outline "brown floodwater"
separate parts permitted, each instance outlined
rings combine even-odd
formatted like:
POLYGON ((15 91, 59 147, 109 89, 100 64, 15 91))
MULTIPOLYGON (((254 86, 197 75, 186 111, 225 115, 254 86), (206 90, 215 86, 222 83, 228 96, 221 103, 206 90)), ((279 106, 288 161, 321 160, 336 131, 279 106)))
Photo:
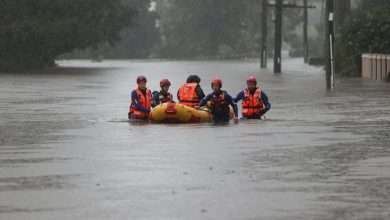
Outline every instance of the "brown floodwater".
POLYGON ((0 219, 9 220, 39 219, 43 220, 92 219, 139 219, 143 220, 182 219, 260 220, 264 219, 285 220, 390 219, 390 84, 356 79, 341 79, 337 81, 337 89, 332 92, 326 91, 322 69, 304 65, 300 59, 285 60, 284 75, 273 75, 270 70, 259 70, 259 63, 247 61, 210 62, 142 61, 106 61, 99 63, 84 61, 59 61, 60 68, 29 73, 0 74, 0 219), (153 89, 157 89, 161 78, 171 78, 174 94, 190 72, 202 76, 202 85, 208 93, 210 80, 215 76, 223 77, 225 89, 235 96, 245 85, 245 78, 255 72, 272 102, 273 108, 264 121, 242 121, 237 125, 216 126, 211 124, 175 125, 133 124, 127 122, 129 95, 138 74, 146 74, 153 89))

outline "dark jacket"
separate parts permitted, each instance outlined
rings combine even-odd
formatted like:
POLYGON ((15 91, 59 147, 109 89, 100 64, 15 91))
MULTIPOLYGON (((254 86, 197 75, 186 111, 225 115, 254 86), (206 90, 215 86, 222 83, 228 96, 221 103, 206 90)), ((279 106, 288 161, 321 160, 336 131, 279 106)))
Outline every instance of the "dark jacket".
POLYGON ((172 94, 168 92, 167 94, 166 94, 162 92, 155 91, 154 93, 153 91, 152 106, 153 107, 155 107, 161 104, 168 102, 174 102, 172 94))
POLYGON ((228 122, 230 119, 230 110, 229 106, 231 106, 233 109, 235 117, 238 117, 238 110, 237 105, 233 102, 233 98, 225 91, 221 91, 221 93, 217 94, 214 92, 208 95, 200 101, 200 106, 205 106, 210 102, 211 102, 211 106, 209 106, 213 116, 215 122, 228 122), (220 97, 224 97, 223 99, 220 97))

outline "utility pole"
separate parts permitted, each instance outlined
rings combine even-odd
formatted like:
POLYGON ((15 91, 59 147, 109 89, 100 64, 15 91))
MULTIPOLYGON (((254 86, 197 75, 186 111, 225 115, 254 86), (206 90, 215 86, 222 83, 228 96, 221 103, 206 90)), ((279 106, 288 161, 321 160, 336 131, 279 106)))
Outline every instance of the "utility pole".
POLYGON ((303 30, 303 34, 304 52, 304 62, 307 63, 308 63, 309 59, 309 50, 308 33, 308 0, 303 0, 304 10, 304 17, 303 30))
POLYGON ((275 9, 275 36, 274 41, 275 39, 274 56, 274 73, 277 74, 283 73, 282 72, 281 64, 282 60, 282 24, 283 4, 283 0, 276 0, 275 9))
POLYGON ((261 45, 261 68, 267 68, 267 64, 268 54, 267 47, 268 29, 268 0, 262 0, 262 15, 261 26, 262 30, 261 45))
POLYGON ((275 4, 268 4, 269 7, 274 7, 275 13, 275 36, 274 41, 275 39, 274 54, 274 73, 278 74, 283 72, 282 71, 282 26, 283 12, 283 8, 305 9, 314 8, 316 7, 314 6, 302 5, 298 5, 294 3, 288 3, 284 4, 282 0, 275 0, 275 4))
POLYGON ((334 48, 335 50, 334 43, 335 38, 334 35, 334 0, 326 0, 326 14, 325 18, 327 19, 326 22, 327 26, 326 31, 325 42, 326 40, 326 50, 325 48, 326 54, 326 83, 327 89, 334 89, 335 85, 335 69, 334 48))

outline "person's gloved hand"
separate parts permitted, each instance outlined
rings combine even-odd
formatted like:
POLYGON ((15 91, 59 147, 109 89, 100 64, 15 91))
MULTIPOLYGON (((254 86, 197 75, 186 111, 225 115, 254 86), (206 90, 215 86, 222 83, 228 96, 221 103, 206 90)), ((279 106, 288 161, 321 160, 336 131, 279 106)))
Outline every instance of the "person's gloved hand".
POLYGON ((207 107, 210 109, 214 108, 214 103, 210 101, 207 102, 207 107))
POLYGON ((260 114, 260 118, 266 114, 268 110, 265 109, 261 111, 260 114))

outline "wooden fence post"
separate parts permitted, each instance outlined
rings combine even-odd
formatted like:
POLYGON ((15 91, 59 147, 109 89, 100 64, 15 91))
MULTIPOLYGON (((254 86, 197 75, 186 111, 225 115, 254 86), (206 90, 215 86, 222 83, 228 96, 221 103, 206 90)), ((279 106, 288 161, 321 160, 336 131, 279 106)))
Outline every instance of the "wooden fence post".
POLYGON ((387 64, 386 67, 387 65, 386 72, 386 80, 389 80, 390 78, 390 55, 387 55, 386 60, 387 60, 387 64))

